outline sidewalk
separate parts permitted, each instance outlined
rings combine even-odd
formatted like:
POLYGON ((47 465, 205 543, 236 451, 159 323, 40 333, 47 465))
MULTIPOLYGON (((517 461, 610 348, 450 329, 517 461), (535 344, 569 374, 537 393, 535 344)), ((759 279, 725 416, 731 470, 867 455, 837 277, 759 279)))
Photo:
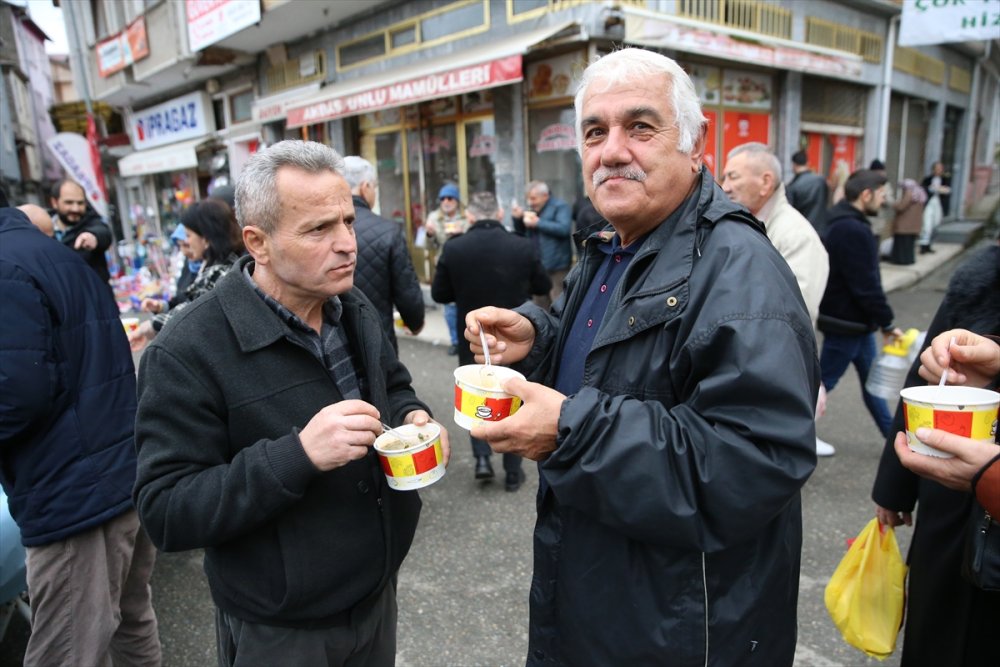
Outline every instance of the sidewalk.
MULTIPOLYGON (((883 260, 880 265, 883 288, 888 293, 911 286, 943 264, 964 251, 965 245, 958 243, 947 243, 935 242, 933 253, 917 254, 915 264, 907 266, 897 266, 883 260)), ((397 337, 402 340, 413 339, 435 346, 442 347, 441 353, 445 354, 450 342, 448 331, 444 319, 443 306, 433 303, 429 295, 429 286, 424 284, 426 311, 424 327, 420 334, 414 337, 397 329, 397 337)))

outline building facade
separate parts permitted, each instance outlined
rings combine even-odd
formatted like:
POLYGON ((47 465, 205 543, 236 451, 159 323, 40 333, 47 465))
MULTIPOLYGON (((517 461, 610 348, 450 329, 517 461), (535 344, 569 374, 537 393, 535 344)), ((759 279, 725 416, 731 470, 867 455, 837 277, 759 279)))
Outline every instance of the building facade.
MULTIPOLYGON (((997 187, 999 51, 992 41, 905 48, 896 43, 901 3, 888 0, 631 0, 599 2, 576 0, 342 0, 338 2, 94 0, 63 4, 71 43, 85 70, 93 98, 123 109, 132 148, 111 169, 120 203, 135 224, 164 233, 187 203, 208 195, 216 185, 236 179, 247 158, 257 149, 285 138, 308 138, 369 159, 379 169, 380 213, 400 222, 413 242, 443 183, 456 183, 464 201, 474 190, 493 190, 504 205, 523 202, 524 183, 544 179, 555 195, 572 203, 583 194, 572 98, 576 77, 589 60, 623 44, 658 50, 676 59, 693 78, 709 121, 707 165, 718 174, 731 147, 751 140, 771 144, 787 167, 794 151, 806 149, 813 169, 827 176, 834 188, 853 170, 881 158, 893 180, 924 177, 934 161, 944 161, 966 204, 997 187)), ((427 279, 433 259, 416 252, 419 270, 427 279)))

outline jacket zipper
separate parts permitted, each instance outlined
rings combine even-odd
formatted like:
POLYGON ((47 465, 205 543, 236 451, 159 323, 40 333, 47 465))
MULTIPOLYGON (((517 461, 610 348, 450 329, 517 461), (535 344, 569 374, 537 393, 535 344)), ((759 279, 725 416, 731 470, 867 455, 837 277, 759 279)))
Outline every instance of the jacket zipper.
POLYGON ((709 604, 707 584, 707 575, 706 556, 703 551, 701 555, 702 563, 702 577, 704 597, 704 609, 705 655, 704 666, 708 667, 709 663, 709 604))

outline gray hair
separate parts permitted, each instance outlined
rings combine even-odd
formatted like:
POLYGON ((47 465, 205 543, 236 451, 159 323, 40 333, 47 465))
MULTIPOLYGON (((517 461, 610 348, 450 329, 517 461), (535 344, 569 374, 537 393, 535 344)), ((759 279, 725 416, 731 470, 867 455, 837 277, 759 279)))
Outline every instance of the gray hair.
POLYGON ((328 171, 341 176, 345 170, 344 159, 332 148, 316 142, 296 140, 285 140, 252 155, 245 165, 236 185, 235 202, 235 215, 241 228, 251 225, 258 227, 266 234, 272 234, 276 229, 280 216, 281 203, 277 190, 277 172, 284 167, 300 169, 313 175, 328 171))
POLYGON ((363 183, 368 182, 375 186, 377 179, 377 175, 374 167, 370 162, 359 156, 346 156, 344 159, 344 165, 343 175, 349 186, 352 191, 363 183))
POLYGON ((744 153, 750 157, 758 171, 769 171, 774 174, 776 183, 782 182, 782 170, 781 163, 770 148, 765 144, 758 142, 751 142, 737 146, 728 153, 727 160, 744 153))
POLYGON ((477 220, 496 219, 500 208, 497 200, 494 194, 488 191, 480 191, 472 194, 465 210, 477 220))
POLYGON ((708 121, 702 113, 699 97, 689 77, 675 61, 661 54, 638 48, 624 48, 605 55, 588 66, 580 79, 575 98, 576 129, 579 149, 582 153, 583 146, 582 127, 584 97, 592 85, 597 85, 599 91, 605 91, 620 83, 641 83, 646 87, 650 80, 665 74, 670 82, 669 93, 675 117, 674 125, 678 130, 677 150, 684 154, 690 154, 708 121))
POLYGON ((536 180, 528 183, 525 190, 526 195, 536 191, 542 195, 548 195, 550 191, 548 185, 542 181, 536 180))

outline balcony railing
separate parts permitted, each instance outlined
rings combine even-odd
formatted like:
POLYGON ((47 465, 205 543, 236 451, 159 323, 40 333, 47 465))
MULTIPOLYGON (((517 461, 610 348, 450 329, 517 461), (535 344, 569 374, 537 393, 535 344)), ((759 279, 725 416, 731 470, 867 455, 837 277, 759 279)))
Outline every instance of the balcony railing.
POLYGON ((677 0, 678 15, 689 18, 784 39, 791 39, 792 11, 758 0, 677 0))
POLYGON ((811 17, 806 17, 806 43, 844 51, 861 56, 867 62, 876 64, 882 61, 884 40, 880 35, 817 18, 811 17))
POLYGON ((935 58, 926 55, 915 49, 896 46, 894 53, 893 67, 897 70, 918 77, 935 84, 940 84, 944 82, 945 66, 944 62, 935 58))

